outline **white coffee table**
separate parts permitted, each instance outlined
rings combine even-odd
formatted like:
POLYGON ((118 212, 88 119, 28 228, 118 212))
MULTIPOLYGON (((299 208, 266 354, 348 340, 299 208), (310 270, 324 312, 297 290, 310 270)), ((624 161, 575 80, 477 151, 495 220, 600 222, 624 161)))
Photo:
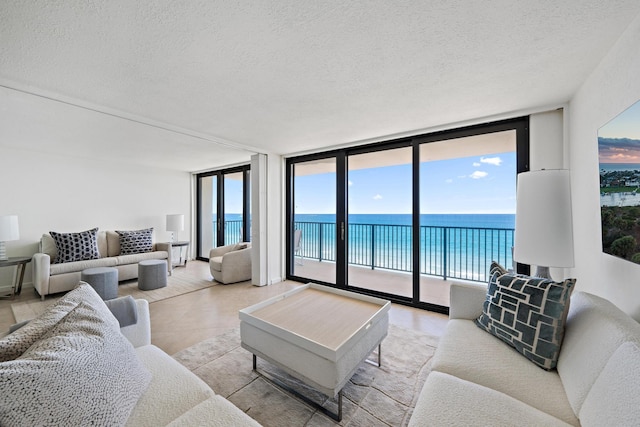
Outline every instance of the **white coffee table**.
POLYGON ((257 356, 279 367, 295 378, 330 397, 338 397, 338 414, 331 413, 322 407, 321 409, 339 421, 342 415, 342 389, 360 365, 375 348, 380 346, 388 331, 388 316, 390 301, 315 284, 308 284, 239 311, 242 347, 253 353, 254 370, 257 356))

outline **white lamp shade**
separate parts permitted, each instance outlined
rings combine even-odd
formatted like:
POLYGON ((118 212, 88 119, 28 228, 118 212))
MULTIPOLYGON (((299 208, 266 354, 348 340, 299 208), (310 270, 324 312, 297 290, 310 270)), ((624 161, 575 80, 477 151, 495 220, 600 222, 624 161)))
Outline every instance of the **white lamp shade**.
POLYGON ((574 267, 574 262, 570 176, 568 170, 541 170, 518 174, 517 189, 516 222, 514 248, 514 260, 521 263, 532 265, 548 267, 574 267))
POLYGON ((0 216, 0 241, 10 241, 19 240, 19 232, 18 219, 17 215, 9 215, 5 216, 0 216))
POLYGON ((170 214, 166 216, 166 230, 169 231, 176 231, 176 232, 184 230, 184 214, 170 214))

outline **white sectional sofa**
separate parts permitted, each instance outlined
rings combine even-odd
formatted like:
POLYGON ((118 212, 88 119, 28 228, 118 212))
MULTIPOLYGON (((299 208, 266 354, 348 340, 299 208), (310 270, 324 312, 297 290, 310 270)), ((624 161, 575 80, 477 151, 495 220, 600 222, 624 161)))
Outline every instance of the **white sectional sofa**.
POLYGON ((151 343, 149 309, 148 301, 124 297, 104 303, 90 286, 81 282, 77 288, 68 293, 41 315, 10 334, 0 338, 0 421, 0 425, 54 425, 199 426, 259 426, 259 424, 227 400, 215 393, 207 384, 181 364, 151 343))
POLYGON ((72 290, 77 285, 81 278, 81 272, 85 269, 97 267, 113 267, 118 269, 118 281, 134 279, 138 277, 138 262, 151 259, 167 259, 167 269, 170 274, 172 262, 171 257, 172 252, 170 243, 155 243, 151 252, 122 255, 120 249, 120 236, 114 231, 97 231, 97 245, 100 258, 56 264, 52 263, 58 254, 55 242, 50 234, 43 234, 39 246, 39 252, 33 256, 33 279, 34 287, 43 300, 46 295, 72 290))
POLYGON ((624 426, 640 426, 640 325, 608 301, 597 296, 582 292, 574 292, 571 297, 564 337, 557 362, 557 369, 547 371, 534 364, 502 341, 478 327, 474 322, 481 314, 488 287, 480 285, 454 284, 451 288, 450 320, 432 361, 432 369, 424 385, 409 424, 413 426, 624 426))
POLYGON ((223 397, 216 394, 207 384, 181 364, 150 342, 150 328, 148 302, 144 300, 135 300, 138 307, 138 323, 121 329, 122 333, 134 345, 136 353, 144 365, 153 376, 148 388, 134 408, 127 422, 127 426, 245 426, 259 426, 259 424, 223 397))

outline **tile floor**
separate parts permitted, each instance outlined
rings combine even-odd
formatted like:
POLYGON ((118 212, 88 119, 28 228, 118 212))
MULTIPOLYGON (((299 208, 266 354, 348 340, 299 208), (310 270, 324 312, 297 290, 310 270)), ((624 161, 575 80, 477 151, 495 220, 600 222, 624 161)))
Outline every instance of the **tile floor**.
MULTIPOLYGON (((293 281, 286 281, 263 287, 256 287, 247 282, 228 285, 220 284, 194 292, 151 303, 150 308, 152 336, 152 343, 159 347, 169 354, 173 354, 196 343, 225 332, 239 326, 238 310, 294 288, 301 284, 293 281)), ((393 304, 390 313, 390 322, 398 326, 414 329, 438 336, 442 334, 447 322, 447 316, 401 305, 393 304)), ((211 280, 207 262, 190 261, 185 268, 176 268, 169 280, 169 287, 172 279, 211 280)), ((27 287, 15 300, 0 300, 0 330, 5 331, 15 322, 10 307, 12 303, 39 298, 34 290, 27 287)))

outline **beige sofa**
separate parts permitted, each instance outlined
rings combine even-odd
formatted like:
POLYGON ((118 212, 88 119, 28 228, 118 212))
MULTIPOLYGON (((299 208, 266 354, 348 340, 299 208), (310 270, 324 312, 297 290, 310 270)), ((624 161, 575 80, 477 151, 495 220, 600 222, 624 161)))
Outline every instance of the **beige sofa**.
POLYGON ((49 234, 43 234, 40 242, 39 251, 33 257, 33 279, 34 287, 43 300, 46 295, 69 291, 77 285, 81 278, 81 273, 84 269, 98 267, 113 267, 118 269, 118 281, 134 279, 138 277, 138 262, 143 260, 156 259, 166 259, 168 272, 171 273, 171 243, 155 243, 151 252, 126 255, 120 255, 120 236, 114 231, 97 231, 97 244, 100 258, 98 259, 70 262, 58 264, 51 264, 57 255, 55 242, 49 234))
POLYGON ((421 392, 410 422, 409 426, 580 426, 640 426, 640 325, 607 300, 584 292, 575 292, 571 298, 563 343, 560 351, 556 370, 547 371, 535 365, 503 342, 476 326, 474 320, 481 314, 487 291, 486 286, 454 284, 451 288, 450 320, 432 361, 432 368, 421 392))
POLYGON ((251 244, 246 241, 241 243, 233 244, 217 247, 210 250, 209 259, 210 271, 214 279, 220 283, 227 284, 250 280, 252 276, 251 256, 251 244))

